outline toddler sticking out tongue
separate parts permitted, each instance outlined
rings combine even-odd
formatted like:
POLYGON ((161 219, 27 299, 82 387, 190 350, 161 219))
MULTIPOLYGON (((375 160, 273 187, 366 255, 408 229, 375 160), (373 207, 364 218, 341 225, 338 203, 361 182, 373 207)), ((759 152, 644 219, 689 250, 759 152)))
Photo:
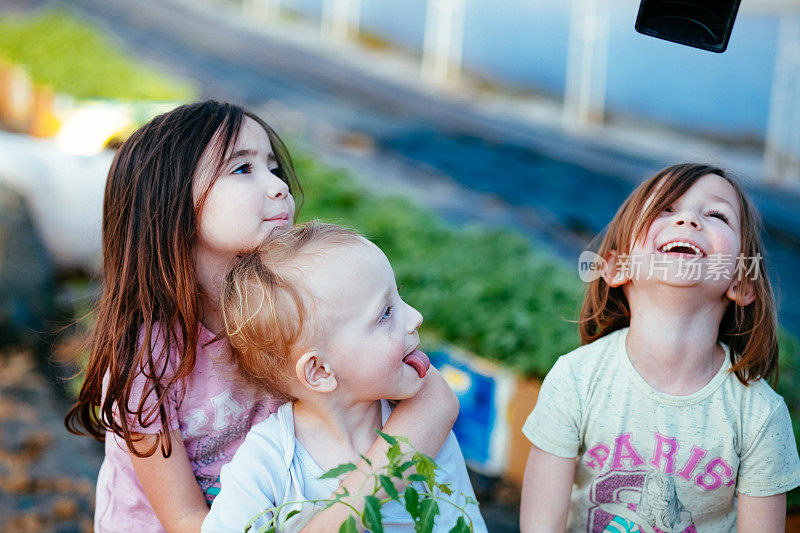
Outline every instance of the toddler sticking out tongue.
POLYGON ((418 374, 420 378, 424 378, 430 365, 430 361, 426 354, 416 348, 415 350, 406 356, 402 361, 412 367, 418 374))

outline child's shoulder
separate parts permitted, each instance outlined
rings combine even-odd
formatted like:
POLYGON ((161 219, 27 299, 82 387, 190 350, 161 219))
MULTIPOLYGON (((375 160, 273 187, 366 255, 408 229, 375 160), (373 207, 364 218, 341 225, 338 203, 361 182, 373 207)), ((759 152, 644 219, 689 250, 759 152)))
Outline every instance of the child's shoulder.
POLYGON ((744 394, 745 394, 756 400, 765 402, 774 405, 783 401, 782 396, 775 391, 764 379, 759 379, 754 381, 750 381, 746 386, 737 379, 735 380, 744 394))
POLYGON ((784 399, 762 378, 744 385, 731 373, 727 379, 729 412, 727 419, 733 423, 739 437, 737 450, 740 456, 740 462, 737 483, 739 493, 754 496, 767 496, 787 491, 796 487, 800 482, 800 469, 791 417, 784 399))
POLYGON ((728 372, 722 386, 718 388, 713 397, 725 405, 726 418, 733 421, 745 433, 743 437, 745 441, 756 436, 765 426, 786 425, 791 430, 788 408, 783 397, 774 390, 765 379, 759 379, 743 384, 730 369, 730 363, 726 362, 728 372))
POLYGON ((294 434, 293 403, 287 402, 279 407, 276 411, 263 420, 253 425, 248 432, 245 441, 258 441, 258 445, 262 446, 267 443, 277 448, 284 450, 291 447, 295 441, 294 434))
POLYGON ((557 373, 565 373, 573 377, 588 376, 594 375, 598 369, 607 368, 612 361, 617 356, 627 333, 628 327, 610 333, 590 343, 581 346, 559 357, 551 371, 557 373))
POLYGON ((250 428, 235 454, 230 464, 240 465, 249 468, 255 465, 267 463, 273 469, 285 463, 286 469, 280 467, 281 471, 288 469, 294 455, 295 442, 292 403, 285 403, 279 407, 277 411, 250 428))
MULTIPOLYGON (((172 361, 180 358, 183 339, 181 328, 176 323, 171 329, 160 321, 155 321, 150 328, 149 332, 144 324, 140 325, 137 336, 137 348, 141 348, 149 337, 149 350, 154 356, 159 357, 165 355, 172 361), (164 355, 163 348, 168 345, 170 350, 164 355)), ((211 351, 219 351, 217 337, 201 323, 197 322, 197 338, 196 351, 201 352, 211 349, 211 351)))
POLYGON ((767 416, 780 406, 785 404, 783 397, 779 394, 763 379, 752 381, 745 385, 731 372, 727 379, 728 387, 731 393, 738 397, 737 404, 741 406, 743 413, 750 415, 756 415, 767 416))

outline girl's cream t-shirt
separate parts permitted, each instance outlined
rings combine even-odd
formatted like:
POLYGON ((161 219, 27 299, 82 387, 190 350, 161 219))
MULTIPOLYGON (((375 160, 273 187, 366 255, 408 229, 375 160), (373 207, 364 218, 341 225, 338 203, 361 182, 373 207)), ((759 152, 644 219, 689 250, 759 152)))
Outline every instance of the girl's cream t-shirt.
POLYGON ((536 405, 522 430, 533 444, 545 451, 563 458, 578 457, 568 522, 568 531, 632 531, 655 532, 733 531, 736 527, 735 494, 758 496, 780 494, 800 485, 800 463, 787 407, 781 397, 762 380, 743 386, 732 372, 727 345, 725 363, 707 385, 689 396, 671 396, 655 390, 639 375, 628 358, 625 344, 628 328, 621 329, 559 358, 542 385, 536 405))

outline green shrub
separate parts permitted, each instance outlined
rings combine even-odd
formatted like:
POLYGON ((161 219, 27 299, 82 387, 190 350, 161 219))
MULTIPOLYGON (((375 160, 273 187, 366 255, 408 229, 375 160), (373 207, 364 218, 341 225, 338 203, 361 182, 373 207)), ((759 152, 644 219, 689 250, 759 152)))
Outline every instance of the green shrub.
POLYGON ((24 67, 35 82, 48 85, 57 91, 81 98, 104 98, 126 100, 170 101, 191 99, 196 92, 189 84, 169 79, 128 57, 106 36, 101 34, 85 22, 63 11, 51 10, 27 17, 11 16, 0 17, 0 59, 24 67))
MULTIPOLYGON (((779 335, 780 355, 779 380, 776 388, 777 392, 783 396, 791 415, 796 443, 800 442, 800 343, 797 338, 789 334, 784 330, 780 330, 779 335)), ((800 486, 787 494, 787 507, 800 511, 800 486)))

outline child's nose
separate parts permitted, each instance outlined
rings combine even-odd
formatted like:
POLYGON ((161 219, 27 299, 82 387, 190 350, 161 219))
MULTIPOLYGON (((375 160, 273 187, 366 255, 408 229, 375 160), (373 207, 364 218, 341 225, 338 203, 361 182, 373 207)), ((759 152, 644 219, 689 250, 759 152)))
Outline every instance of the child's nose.
POLYGON ((675 225, 681 225, 690 224, 693 228, 697 229, 701 229, 701 224, 698 217, 692 212, 688 211, 678 213, 675 220, 675 225))
POLYGON ((272 199, 279 199, 287 197, 289 193, 289 189, 287 184, 284 181, 270 173, 268 177, 267 192, 267 196, 272 199))
POLYGON ((423 317, 420 312, 413 307, 409 306, 410 314, 408 325, 408 332, 409 334, 413 333, 418 330, 421 325, 423 321, 423 317))

